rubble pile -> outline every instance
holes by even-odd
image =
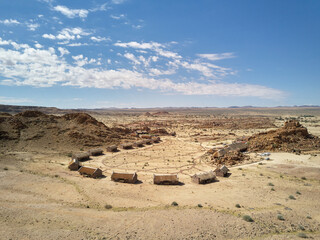
[[[308,130],[304,127],[296,120],[292,120],[285,122],[283,127],[276,130],[272,130],[267,132],[256,134],[252,136],[247,139],[248,143],[248,151],[274,151],[297,152],[301,152],[308,151],[319,150],[320,146],[320,140],[319,138],[308,133]]]

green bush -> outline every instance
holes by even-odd
[[[106,208],[104,209],[112,209],[112,205],[108,204],[107,203],[104,207]]]
[[[301,195],[301,194],[298,190],[296,193],[297,195]]]
[[[236,204],[235,207],[237,208],[241,208],[240,204]]]
[[[174,201],[171,203],[171,206],[178,206],[178,203]]]
[[[303,238],[308,238],[306,234],[304,233],[300,233],[299,232],[298,237]]]
[[[245,215],[241,218],[244,218],[242,219],[248,222],[253,222],[254,221],[249,215]]]
[[[292,194],[291,196],[290,194],[289,199],[293,200],[297,200],[296,199]]]
[[[285,220],[283,216],[280,214],[278,214],[277,217],[278,220],[284,221]]]

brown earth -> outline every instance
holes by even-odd
[[[286,121],[283,127],[276,130],[272,130],[267,132],[260,133],[248,138],[248,149],[251,151],[274,151],[297,152],[303,152],[315,150],[319,150],[320,146],[320,138],[319,138],[308,133],[308,130],[304,127],[296,120]]]
[[[163,135],[161,143],[135,148],[93,157],[82,164],[91,167],[98,167],[103,171],[104,177],[100,179],[87,178],[67,169],[70,157],[58,149],[66,149],[67,141],[56,142],[58,150],[52,151],[45,137],[40,141],[36,139],[28,140],[21,138],[14,140],[1,139],[0,166],[0,239],[170,239],[301,239],[298,234],[304,234],[311,239],[320,239],[320,212],[319,208],[320,188],[320,155],[316,152],[298,155],[294,153],[272,152],[269,160],[261,159],[260,155],[253,153],[241,153],[249,159],[230,167],[231,175],[226,178],[218,177],[218,181],[204,185],[193,184],[190,177],[196,173],[213,170],[216,165],[202,156],[210,149],[220,149],[239,139],[269,130],[261,127],[232,129],[228,127],[218,127],[199,128],[199,123],[207,122],[215,118],[236,122],[240,119],[249,124],[251,118],[267,118],[276,126],[280,126],[287,117],[297,117],[313,136],[319,136],[320,113],[313,109],[299,112],[293,111],[288,115],[279,115],[283,112],[262,109],[208,110],[187,109],[175,112],[170,110],[170,115],[153,117],[141,116],[141,113],[155,110],[121,110],[118,114],[114,111],[103,114],[99,111],[91,114],[109,129],[89,118],[76,116],[56,120],[58,125],[75,125],[77,131],[91,134],[86,128],[107,132],[119,131],[129,125],[140,127],[138,123],[144,122],[152,130],[161,128],[169,132],[176,132],[176,137]],[[11,124],[5,120],[1,120],[2,131],[11,133],[10,127],[15,126],[21,132],[27,131],[24,125],[39,132],[52,122],[41,115],[36,117],[16,116],[5,116],[6,119],[25,119]],[[183,184],[175,186],[158,186],[153,184],[152,177],[154,173],[176,173]],[[127,184],[110,181],[111,171],[126,172],[137,172],[140,182],[136,184]],[[34,142],[40,146],[33,145],[32,150],[19,148],[15,149],[3,142],[17,141],[21,145]],[[253,218],[253,222],[247,222],[243,218],[246,214]],[[121,137],[123,141],[128,135],[124,133]],[[299,117],[314,114],[314,117]],[[174,201],[179,206],[171,206]],[[279,214],[285,219],[280,221]]]
[[[85,113],[72,113],[61,116],[48,115],[38,111],[26,111],[15,115],[0,117],[0,145],[1,149],[20,150],[32,150],[37,149],[50,150],[69,151],[78,150],[82,148],[100,146],[107,144],[117,144],[124,139],[128,139],[130,131],[129,129],[119,128],[109,128],[91,116]]]

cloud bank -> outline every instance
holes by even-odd
[[[183,60],[179,54],[167,50],[165,45],[156,42],[144,43],[131,42],[129,43],[116,43],[113,45],[123,48],[132,48],[145,51],[150,50],[157,55],[146,57],[141,56],[136,56],[132,53],[128,53],[121,55],[134,65],[143,66],[143,70],[122,68],[114,69],[108,69],[100,66],[100,59],[90,59],[82,55],[72,56],[74,63],[69,63],[64,57],[71,54],[66,48],[60,48],[56,49],[52,47],[46,48],[32,47],[26,44],[20,44],[10,40],[4,40],[0,37],[0,83],[7,85],[43,87],[62,86],[67,86],[112,89],[118,88],[123,89],[141,88],[159,91],[165,93],[173,93],[187,95],[206,95],[229,96],[247,96],[271,99],[280,98],[285,94],[282,91],[258,85],[234,83],[226,83],[212,79],[211,77],[221,72],[228,74],[229,70],[212,64],[199,61],[191,61]],[[161,78],[162,75],[174,73],[175,69],[180,68],[198,71],[212,80],[200,81],[190,80],[178,81],[173,78]],[[150,64],[159,62],[159,56],[163,59],[168,59],[168,63],[169,69],[166,70],[150,67]],[[62,32],[70,34],[64,39],[72,38],[71,32],[75,35],[79,34],[84,31],[78,30],[71,31],[63,31],[59,34],[63,36]],[[54,38],[59,38],[58,35]]]

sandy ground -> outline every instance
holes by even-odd
[[[232,141],[232,136],[223,140],[217,140],[195,141],[194,136],[198,129],[188,130],[177,125],[171,129],[177,131],[177,137],[163,137],[160,143],[138,148],[111,153],[96,157],[82,164],[89,166],[100,167],[106,177],[99,179],[87,178],[67,169],[69,158],[63,154],[52,152],[48,153],[30,152],[5,152],[0,155],[0,239],[300,239],[304,234],[311,239],[320,239],[320,155],[311,154],[299,155],[288,153],[272,153],[269,160],[262,160],[255,154],[251,154],[253,163],[249,162],[230,168],[232,174],[227,178],[218,178],[217,182],[204,185],[198,185],[191,182],[190,175],[216,168],[201,157],[209,148]],[[152,184],[153,173],[177,173],[182,184],[177,186],[160,186]],[[115,183],[110,180],[111,173],[116,170],[130,172],[137,171],[140,182],[136,184]],[[262,130],[237,130],[235,135],[242,135],[249,132],[257,132]],[[244,215],[250,215],[254,222],[243,221]],[[320,132],[318,127],[311,127],[314,134]],[[209,134],[218,130],[208,130],[202,135]],[[173,201],[178,202],[178,206],[170,206]],[[111,205],[112,209],[106,209],[105,205]],[[220,134],[229,132],[221,129]],[[278,220],[280,214],[284,220]]]

